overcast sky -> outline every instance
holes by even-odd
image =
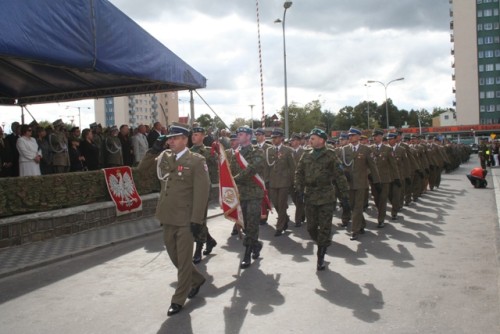
[[[453,107],[449,4],[447,0],[295,0],[286,15],[286,35],[288,90],[288,101],[302,105],[319,98],[325,108],[335,112],[347,105],[354,106],[367,98],[381,104],[384,100],[384,87],[374,83],[368,88],[364,86],[367,80],[389,81],[403,76],[405,80],[392,83],[388,88],[388,97],[401,109],[426,109],[430,111],[435,107]],[[207,78],[207,88],[198,91],[228,125],[237,117],[250,118],[250,105],[254,104],[253,117],[260,119],[262,112],[255,0],[146,0],[110,0],[115,5],[166,46]],[[281,109],[284,104],[283,38],[282,25],[273,22],[278,18],[283,19],[283,0],[259,0],[260,28],[264,85],[265,114],[272,115]],[[77,125],[78,112],[75,106],[81,106],[83,127],[93,121],[93,101],[86,101],[28,107],[37,120],[55,120],[62,115],[73,116]],[[19,118],[19,108],[5,107],[1,109],[1,122],[9,123]],[[189,109],[188,92],[180,92],[179,116],[187,116]],[[211,112],[195,94],[195,116]]]

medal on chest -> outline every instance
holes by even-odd
[[[177,168],[178,176],[182,176],[182,171],[183,173],[184,167],[181,165],[179,165]]]

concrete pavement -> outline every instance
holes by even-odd
[[[474,155],[472,161],[451,174],[443,174],[442,187],[424,195],[420,201],[405,208],[397,222],[389,221],[385,229],[377,229],[375,211],[370,209],[366,216],[369,223],[366,234],[358,241],[350,241],[346,230],[338,229],[327,255],[328,269],[322,273],[315,270],[315,247],[309,239],[305,227],[291,228],[286,235],[275,238],[273,226],[264,226],[260,232],[264,245],[262,257],[245,270],[239,270],[238,265],[243,248],[239,239],[230,236],[231,224],[220,216],[209,221],[210,230],[219,243],[212,253],[198,265],[208,280],[196,298],[187,302],[182,312],[172,317],[167,317],[166,312],[175,286],[176,272],[163,249],[160,233],[151,232],[148,236],[114,244],[96,251],[5,277],[0,280],[0,333],[130,333],[308,333],[499,333],[498,221],[499,169],[491,169],[488,189],[474,189],[464,175],[478,164]],[[341,221],[335,216],[334,223]]]

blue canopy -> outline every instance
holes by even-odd
[[[206,79],[122,12],[106,0],[1,0],[0,5],[0,105],[15,105],[74,100],[89,98],[135,94],[151,92],[206,88]]]

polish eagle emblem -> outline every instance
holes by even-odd
[[[119,200],[120,204],[129,207],[133,205],[137,200],[137,199],[133,197],[135,190],[134,184],[131,176],[128,172],[122,173],[121,171],[117,171],[117,173],[109,176],[109,183],[110,189],[113,195]]]

